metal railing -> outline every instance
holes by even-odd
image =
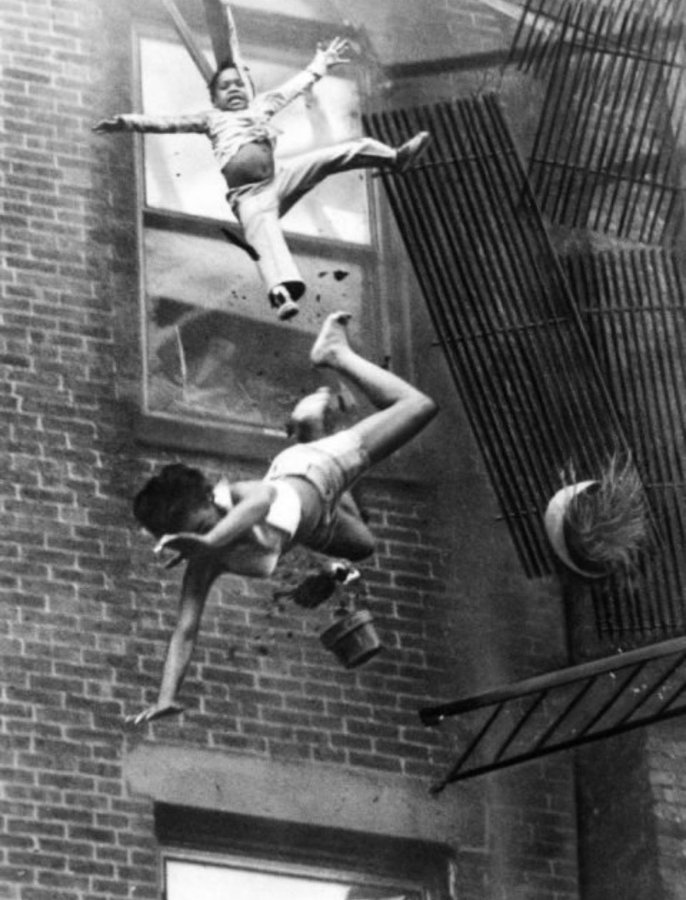
[[[417,274],[442,347],[484,457],[499,503],[526,573],[532,577],[551,571],[551,558],[541,519],[548,500],[560,485],[560,472],[570,463],[580,478],[595,477],[612,453],[627,449],[626,439],[585,334],[560,263],[550,243],[525,172],[494,94],[397,112],[389,111],[365,116],[365,128],[374,136],[396,146],[421,128],[430,131],[434,141],[420,165],[403,175],[381,175],[407,250]]]
[[[419,714],[424,726],[435,726],[452,717],[460,717],[462,751],[448,773],[432,787],[432,792],[439,793],[450,783],[461,781],[668,719],[686,713],[686,636],[495,688],[457,701],[422,709]]]

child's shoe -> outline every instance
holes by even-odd
[[[270,291],[269,298],[271,306],[277,310],[278,318],[283,321],[289,320],[299,313],[299,306],[292,298],[287,288],[283,285],[279,285]]]
[[[360,579],[361,575],[360,571],[348,561],[340,560],[326,560],[322,567],[322,571],[328,575],[335,581],[344,585],[348,585]]]

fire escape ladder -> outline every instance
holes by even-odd
[[[569,287],[531,191],[529,181],[495,94],[411,109],[375,113],[364,117],[365,129],[374,137],[396,146],[419,130],[429,130],[434,138],[425,157],[404,174],[382,173],[383,182],[455,383],[487,465],[501,511],[528,577],[536,577],[551,572],[551,558],[542,522],[543,510],[559,486],[559,474],[570,462],[579,478],[594,477],[613,452],[627,450],[627,441],[578,314]]]
[[[442,791],[447,785],[575,747],[686,713],[686,637],[680,637],[495,688],[455,701],[422,709],[419,714],[424,726],[438,726],[453,718],[459,726],[458,742],[461,751],[450,771],[431,789],[435,793]]]

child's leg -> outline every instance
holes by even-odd
[[[305,290],[305,286],[299,270],[288,247],[279,222],[278,201],[275,190],[270,186],[254,191],[247,191],[234,202],[233,208],[243,228],[246,239],[258,254],[257,266],[263,281],[267,288],[273,305],[279,307],[279,318],[287,318],[297,313],[297,306],[293,302],[301,297]],[[283,294],[278,293],[285,290]]]
[[[436,404],[428,397],[397,376],[361,357],[353,351],[348,342],[346,328],[350,315],[344,312],[337,312],[327,318],[311,351],[311,360],[315,366],[331,368],[346,377],[364,393],[379,410],[349,428],[360,437],[372,463],[377,463],[405,444],[428,424],[437,412]]]
[[[370,168],[395,168],[403,170],[422,152],[428,142],[428,136],[423,131],[401,147],[396,149],[372,138],[365,137],[318,149],[285,162],[276,177],[279,200],[279,215],[283,216],[303,196],[328,176],[341,172],[357,169]]]

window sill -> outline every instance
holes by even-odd
[[[273,457],[288,446],[287,438],[275,430],[205,421],[182,421],[176,418],[139,412],[134,419],[134,432],[136,440],[143,445],[183,451],[225,456],[255,462],[270,462]]]
[[[139,412],[134,415],[133,426],[135,440],[143,446],[229,458],[233,460],[266,465],[280,452],[292,444],[286,435],[274,430],[228,423],[193,420],[182,421],[175,418]],[[416,465],[419,451],[408,448],[396,452],[392,458],[375,466],[371,473],[364,476],[365,481],[429,488],[435,480],[429,474],[431,467]]]

